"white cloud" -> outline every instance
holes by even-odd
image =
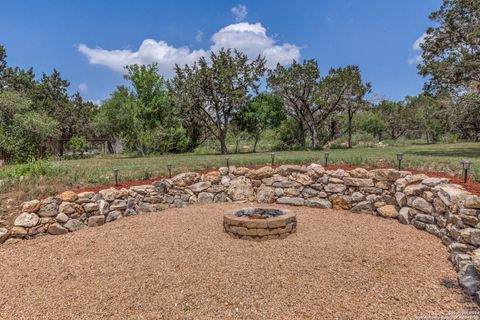
[[[421,47],[419,46],[423,43],[426,36],[426,33],[424,33],[419,37],[418,37],[412,45],[412,50],[415,51],[422,51]],[[422,55],[417,53],[413,58],[409,58],[407,61],[408,64],[418,64],[422,62]]]
[[[197,30],[196,34],[195,39],[197,42],[201,42],[203,41],[203,37],[204,35],[203,31],[199,30]]]
[[[124,72],[124,66],[134,64],[146,64],[154,62],[158,63],[159,71],[164,75],[169,76],[173,75],[173,68],[175,64],[183,65],[192,63],[201,57],[207,55],[209,50],[217,51],[221,48],[235,48],[245,53],[251,58],[253,58],[260,54],[267,58],[267,65],[271,67],[278,63],[285,64],[290,63],[293,59],[298,60],[300,57],[300,47],[289,43],[277,44],[274,38],[267,35],[267,30],[259,23],[251,24],[243,21],[242,23],[232,24],[221,29],[214,34],[211,39],[213,43],[208,50],[200,49],[196,50],[192,50],[187,47],[181,47],[177,48],[168,44],[164,41],[158,41],[151,39],[144,39],[137,52],[128,49],[116,50],[108,50],[100,48],[91,48],[84,44],[78,45],[78,50],[86,56],[91,64],[103,65],[118,72]]]
[[[234,16],[236,21],[239,22],[245,20],[246,17],[248,13],[247,7],[244,5],[240,4],[231,8],[231,12]]]
[[[427,34],[425,33],[424,33],[413,43],[412,48],[412,49],[417,51],[422,49],[421,48],[420,45],[422,44]]]
[[[78,86],[78,90],[81,92],[86,92],[88,89],[88,85],[84,82],[80,83]]]
[[[407,61],[408,64],[417,64],[422,62],[422,56],[420,55],[416,55],[415,57],[411,58],[410,57]]]

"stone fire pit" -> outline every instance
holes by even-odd
[[[283,239],[292,233],[296,231],[296,227],[297,223],[295,214],[286,209],[260,208],[244,208],[224,215],[224,231],[233,237],[242,239],[253,240]]]

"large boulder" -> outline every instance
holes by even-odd
[[[254,192],[252,185],[251,180],[243,176],[240,176],[230,181],[230,185],[228,191],[228,197],[234,201],[239,201],[248,200],[249,198],[253,196]]]
[[[352,212],[357,213],[370,213],[374,212],[375,209],[373,204],[369,201],[362,201],[358,203],[351,209]]]
[[[375,169],[370,171],[369,172],[369,177],[376,180],[382,180],[387,181],[394,182],[398,179],[404,177],[407,173],[403,171],[399,171],[394,169]]]
[[[424,199],[420,197],[416,197],[412,202],[412,207],[426,213],[432,214],[433,212],[433,207],[429,202]]]
[[[445,184],[443,185],[439,185],[433,188],[433,190],[438,191],[438,195],[443,202],[444,202],[447,207],[449,207],[456,203],[466,195],[470,194],[464,189],[458,185],[452,184]]]
[[[39,209],[38,214],[41,217],[55,217],[59,212],[58,200],[54,199],[56,198],[49,197],[49,198],[43,200],[41,204]]]
[[[15,226],[26,227],[33,227],[37,225],[40,221],[40,219],[36,214],[32,213],[28,213],[24,212],[26,213],[22,213],[15,219],[14,224]]]
[[[108,189],[100,190],[99,193],[103,199],[110,202],[121,196],[121,192],[118,190],[114,188],[110,188]]]

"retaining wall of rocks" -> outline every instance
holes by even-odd
[[[255,170],[244,168],[224,167],[210,173],[200,174],[194,172],[182,173],[170,179],[158,181],[151,185],[135,186],[128,189],[105,189],[97,193],[89,192],[76,193],[69,191],[40,201],[36,200],[23,203],[21,212],[10,229],[0,228],[0,243],[9,243],[49,235],[58,235],[104,224],[126,216],[149,212],[156,212],[172,207],[183,207],[193,203],[230,202],[242,202],[275,203],[287,205],[342,209],[395,219],[404,224],[409,224],[440,238],[450,251],[450,258],[458,272],[460,285],[470,294],[480,300],[480,196],[472,195],[459,185],[449,184],[447,178],[431,178],[422,174],[413,175],[409,172],[386,169],[367,170],[360,168],[350,171],[338,170],[330,171],[317,164],[307,166],[285,165],[274,169],[268,166]]]

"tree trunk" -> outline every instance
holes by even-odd
[[[348,116],[348,148],[352,148],[352,124],[353,114],[349,113]]]
[[[311,148],[314,150],[318,149],[319,143],[317,131],[317,129],[315,125],[313,125],[310,127],[311,139],[311,144],[312,142]]]
[[[254,144],[253,146],[253,150],[252,150],[254,154],[256,151],[257,145],[260,139],[260,134],[257,133],[255,136]]]
[[[221,153],[223,154],[227,154],[228,152],[226,142],[226,134],[227,133],[223,132],[220,134],[219,141],[220,139]]]

